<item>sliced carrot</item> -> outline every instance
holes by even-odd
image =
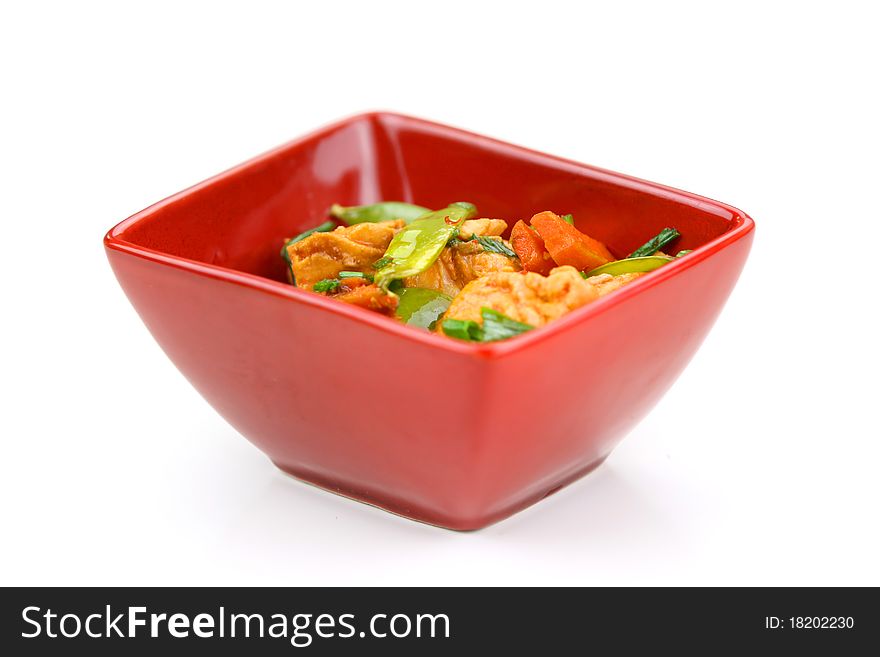
[[[511,232],[510,239],[511,246],[519,258],[524,271],[539,273],[543,275],[548,275],[552,268],[556,266],[545,246],[541,237],[521,220],[514,225]]]
[[[605,245],[583,233],[573,226],[569,224],[553,212],[547,211],[534,215],[531,220],[531,225],[537,230],[544,242],[546,248],[557,265],[570,265],[582,271],[588,271],[614,260],[614,256],[610,253]]]

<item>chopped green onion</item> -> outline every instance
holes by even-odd
[[[677,253],[674,257],[679,258],[684,256],[692,252],[692,249],[685,249],[687,250],[682,250]]]
[[[500,237],[494,236],[484,236],[474,235],[466,240],[459,239],[459,228],[455,232],[447,242],[446,247],[451,247],[471,241],[475,241],[483,247],[484,251],[502,254],[508,257],[514,258],[518,257],[515,252],[506,245]]]
[[[507,339],[533,329],[534,327],[528,324],[516,321],[499,312],[483,306],[481,313],[483,320],[483,332],[482,341],[486,342]]]
[[[507,339],[533,329],[531,325],[516,321],[499,312],[484,306],[481,310],[483,322],[482,326],[471,320],[445,319],[442,324],[443,332],[448,336],[464,340],[476,342],[489,342]]]
[[[482,246],[485,251],[501,254],[511,258],[517,258],[516,253],[506,245],[500,237],[474,236],[472,239],[476,241]]]
[[[355,271],[340,271],[337,276],[339,279],[358,278],[363,278],[367,280],[372,282],[373,278],[372,274]]]
[[[481,341],[482,333],[482,329],[478,323],[470,320],[445,319],[442,323],[442,327],[443,331],[447,336],[463,340],[472,341]]]
[[[572,225],[574,225],[574,221],[573,216],[572,214],[568,214],[561,216],[561,219]]]
[[[336,290],[340,285],[341,281],[337,279],[324,279],[319,281],[314,284],[313,289],[316,292],[328,292]]]
[[[660,233],[630,254],[628,258],[644,257],[653,255],[662,249],[680,236],[680,234],[676,229],[666,227]]]
[[[380,270],[385,267],[389,265],[394,261],[391,257],[384,256],[379,259],[372,264],[372,268],[376,270]]]

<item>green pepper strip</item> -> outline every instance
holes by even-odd
[[[416,275],[428,269],[438,257],[457,227],[464,221],[476,216],[476,207],[469,203],[460,202],[452,204],[444,209],[432,212],[416,220],[395,234],[383,257],[391,258],[391,263],[378,271],[374,281],[381,288],[387,291],[392,281]]]
[[[665,256],[650,256],[625,259],[611,262],[594,269],[586,273],[582,273],[583,278],[587,278],[603,274],[609,274],[613,276],[632,273],[643,273],[652,271],[674,260],[674,258]]]
[[[406,324],[430,330],[442,314],[446,311],[452,300],[450,297],[438,291],[427,288],[413,287],[403,289],[400,293],[398,306],[396,310],[397,317]]]
[[[407,224],[431,211],[427,208],[403,202],[383,202],[370,205],[344,207],[337,204],[331,206],[329,214],[349,225],[368,222],[376,222],[403,219]]]

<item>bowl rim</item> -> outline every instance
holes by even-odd
[[[441,123],[388,110],[374,110],[354,114],[317,128],[156,202],[118,223],[105,234],[103,242],[106,249],[120,252],[208,277],[282,297],[367,324],[376,329],[428,347],[482,359],[494,359],[518,352],[566,331],[598,314],[606,311],[702,262],[749,235],[756,228],[753,219],[744,212],[728,204],[675,188],[542,152]],[[517,156],[568,168],[574,173],[589,172],[592,177],[646,191],[686,204],[729,216],[730,227],[725,233],[696,248],[688,256],[647,274],[633,283],[580,308],[574,310],[546,325],[507,340],[488,343],[471,343],[450,338],[403,324],[392,318],[254,274],[169,254],[124,240],[127,229],[177,201],[216,183],[236,176],[241,172],[290,149],[360,121],[382,121],[387,119],[408,123],[481,143]]]

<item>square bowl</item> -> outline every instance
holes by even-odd
[[[166,354],[213,407],[285,472],[332,491],[410,518],[453,529],[476,529],[501,519],[545,497],[595,468],[668,389],[698,348],[732,290],[747,257],[754,231],[752,219],[733,207],[692,194],[533,151],[457,129],[394,113],[374,112],[348,118],[260,156],[145,209],[110,230],[104,242],[109,261],[128,298]],[[375,313],[287,285],[279,251],[285,239],[324,220],[331,203],[353,205],[398,199],[429,207],[444,207],[455,199],[475,202],[482,216],[525,218],[545,209],[574,214],[579,228],[624,254],[669,225],[683,234],[677,247],[694,252],[544,327],[504,342],[473,345],[415,329]]]

